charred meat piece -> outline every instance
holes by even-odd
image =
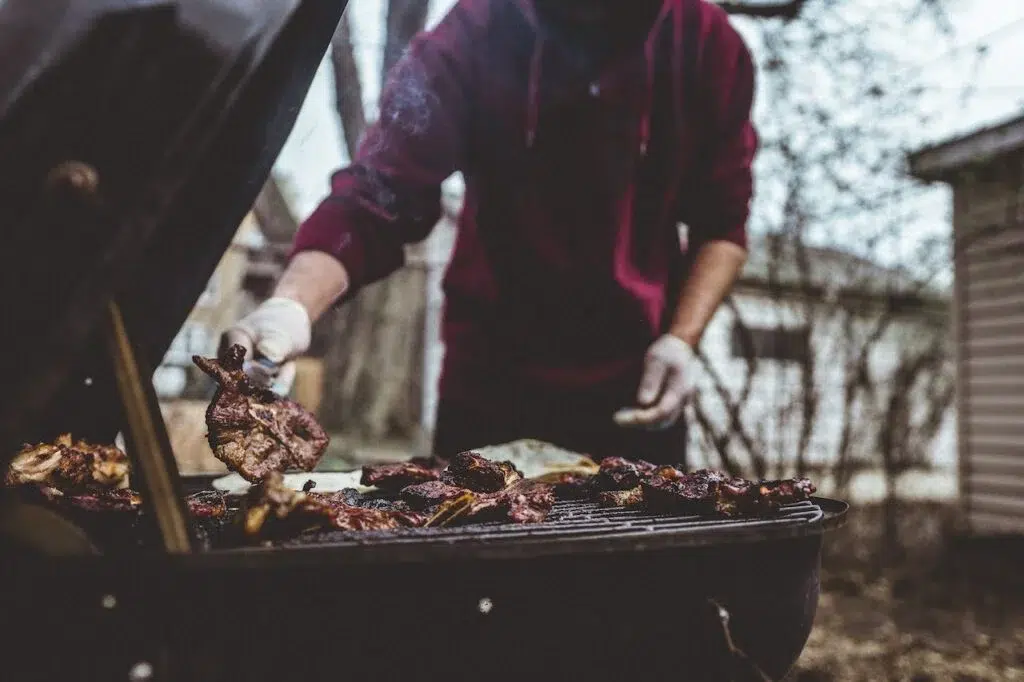
[[[262,483],[251,488],[247,496],[244,523],[245,534],[251,537],[259,536],[267,538],[289,537],[311,530],[337,529],[354,531],[385,530],[424,525],[428,520],[425,515],[394,509],[376,509],[348,504],[342,494],[324,495],[293,490],[285,486],[283,478],[279,472],[272,472]]]
[[[392,510],[384,510],[361,507],[334,508],[337,514],[334,524],[337,529],[355,531],[392,530],[400,528],[417,527],[425,525],[428,519],[426,515],[413,512]]]
[[[80,441],[73,443],[70,434],[64,434],[53,443],[25,445],[12,461],[5,476],[5,484],[9,486],[28,484],[38,484],[53,487],[65,493],[128,487],[129,464],[127,455],[116,447],[95,445]]]
[[[593,495],[594,475],[574,472],[562,472],[543,477],[543,482],[551,484],[556,499],[563,500],[587,500]]]
[[[763,481],[757,485],[758,494],[763,506],[773,510],[781,506],[809,499],[816,492],[816,488],[809,479],[802,478],[800,479],[792,479],[769,481]]]
[[[490,522],[508,522],[522,524],[539,523],[545,520],[553,507],[555,500],[555,496],[551,485],[524,480],[496,493],[479,493],[463,512],[452,519],[451,525]]]
[[[644,503],[655,511],[679,511],[695,513],[714,513],[718,496],[719,485],[726,479],[722,474],[708,470],[701,470],[687,474],[676,475],[677,470],[673,468],[664,468],[641,482]]]
[[[701,470],[690,473],[683,473],[673,468],[660,468],[641,484],[644,503],[652,509],[659,511],[680,511],[694,513],[716,513],[727,516],[735,516],[768,514],[778,510],[781,506],[808,499],[815,491],[813,484],[806,479],[753,482],[740,478],[730,478],[719,472],[708,470]]]
[[[440,472],[442,470],[447,466],[448,462],[445,460],[435,455],[424,457],[414,457],[410,458],[409,463],[418,465],[424,468]]]
[[[440,477],[440,472],[409,462],[368,465],[364,466],[360,482],[365,486],[373,486],[386,491],[397,492],[408,486],[431,481],[437,481]]]
[[[642,460],[632,461],[619,457],[611,457],[601,460],[599,471],[595,477],[594,485],[596,490],[606,491],[623,490],[630,490],[640,485],[641,480],[655,470],[656,466]]]
[[[457,498],[467,492],[465,489],[449,485],[440,481],[429,481],[404,488],[401,492],[402,499],[412,508],[421,510],[428,509]]]
[[[354,489],[346,489],[337,492],[321,494],[312,492],[311,496],[335,508],[354,507],[373,510],[403,512],[411,511],[411,507],[405,502],[390,494],[386,495],[374,494],[364,494]]]
[[[224,517],[227,513],[227,507],[224,494],[216,491],[203,491],[187,496],[185,500],[188,512],[193,518],[216,519]]]
[[[258,386],[242,370],[246,350],[240,345],[233,345],[225,351],[219,360],[194,356],[193,360],[198,367],[217,382],[218,387],[206,414],[209,445],[217,458],[250,482],[258,482],[271,473],[291,469],[312,470],[321,458],[330,440],[313,415],[296,403]]]
[[[456,455],[448,466],[441,474],[441,480],[450,485],[482,493],[497,492],[523,479],[522,475],[511,462],[493,462],[474,452],[466,452]]]
[[[334,526],[336,514],[332,507],[308,493],[297,491],[285,486],[283,476],[278,472],[272,470],[260,484],[251,488],[247,494],[244,506],[244,533],[249,536],[261,536],[295,535],[308,530],[327,528]]]
[[[622,507],[624,508],[638,506],[644,502],[643,492],[642,487],[638,486],[628,490],[616,490],[599,492],[595,497],[595,501],[602,507]]]
[[[133,490],[123,489],[110,489],[70,495],[65,495],[59,503],[87,512],[138,512],[141,506],[141,497]]]

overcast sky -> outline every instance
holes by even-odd
[[[939,113],[928,127],[908,133],[907,147],[943,140],[1024,113],[1024,3],[1019,0],[948,0],[951,8],[949,19],[956,32],[953,38],[936,35],[934,40],[907,42],[904,68],[890,75],[894,87],[926,87],[925,105]],[[292,134],[275,168],[301,219],[309,213],[327,190],[329,174],[346,161],[339,127],[334,110],[332,75],[327,61],[319,71]],[[379,92],[382,31],[386,3],[381,0],[352,0],[349,8],[367,108],[373,117]],[[946,229],[948,196],[940,190],[930,196],[922,212],[931,230]],[[456,0],[433,0],[429,23],[437,22]],[[735,22],[744,34],[753,37],[751,28],[742,18]]]

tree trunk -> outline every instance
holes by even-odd
[[[417,265],[408,265],[387,279],[367,287],[345,305],[329,313],[317,326],[315,335],[326,340],[324,392],[319,417],[326,428],[369,439],[396,438],[412,440],[420,436],[426,277],[425,269]],[[354,158],[366,124],[361,90],[346,17],[341,23],[332,45],[338,109],[350,158]],[[429,3],[423,0],[390,0],[388,14],[384,61],[385,73],[393,66],[412,37],[423,28]]]

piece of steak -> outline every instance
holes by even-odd
[[[366,465],[363,467],[360,483],[365,486],[374,486],[382,490],[392,492],[398,492],[411,485],[438,480],[441,472],[410,462]]]
[[[609,457],[602,460],[599,465],[599,470],[594,479],[594,489],[600,491],[609,491],[630,490],[636,488],[645,477],[649,475],[656,469],[655,465],[649,463],[642,460],[633,461],[618,457]]]
[[[117,447],[106,445],[95,445],[80,440],[74,443],[70,434],[63,434],[52,443],[44,443],[24,446],[11,462],[5,476],[5,485],[11,486],[33,484],[48,486],[67,493],[124,488],[128,486],[129,463],[127,455]]]
[[[309,531],[336,529],[354,531],[387,530],[421,526],[427,523],[428,516],[395,507],[388,509],[377,509],[349,504],[350,498],[342,493],[324,494],[294,490],[285,486],[283,476],[277,472],[271,472],[263,482],[249,490],[246,498],[244,520],[244,533],[251,538],[272,539],[288,538]]]
[[[450,485],[481,493],[497,492],[521,480],[523,476],[511,462],[495,462],[473,452],[464,452],[456,455],[448,466],[441,474],[441,480]]]
[[[193,518],[208,519],[216,519],[224,517],[227,513],[227,507],[224,493],[216,491],[201,491],[188,496],[184,499],[189,513]]]
[[[467,492],[465,489],[449,485],[440,481],[430,481],[408,486],[401,491],[401,497],[411,508],[422,510],[431,508],[459,497]]]
[[[816,489],[808,479],[792,479],[754,482],[740,478],[731,478],[720,472],[705,469],[689,473],[684,473],[671,467],[661,467],[641,483],[644,503],[654,511],[694,513],[715,513],[729,517],[766,515],[776,512],[781,506],[809,499]]]
[[[599,506],[606,507],[619,507],[626,508],[640,505],[644,501],[642,488],[638,485],[637,487],[626,490],[618,490],[602,491],[596,494],[595,499]]]
[[[209,444],[216,457],[248,481],[258,482],[271,473],[295,469],[311,471],[319,461],[327,447],[329,438],[312,414],[296,403],[255,384],[243,371],[245,348],[233,344],[217,359],[193,356],[195,364],[218,383],[218,387],[206,414]]]
[[[446,525],[459,525],[489,522],[507,522],[521,524],[539,523],[544,521],[554,506],[555,498],[552,485],[530,481],[520,481],[496,493],[476,493],[471,503],[462,511],[454,516]]]

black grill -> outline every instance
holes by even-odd
[[[476,557],[518,557],[586,552],[635,551],[716,545],[759,540],[794,538],[821,532],[838,510],[830,510],[831,501],[815,499],[784,507],[770,517],[732,519],[719,517],[666,515],[652,514],[640,509],[602,508],[591,502],[558,501],[546,522],[538,524],[487,523],[447,528],[417,528],[383,531],[331,531],[309,533],[272,545],[297,550],[286,555],[297,561],[320,550],[346,556],[355,562]],[[221,538],[211,537],[211,548],[226,550],[216,554],[259,553],[272,547],[239,547],[225,534]]]

